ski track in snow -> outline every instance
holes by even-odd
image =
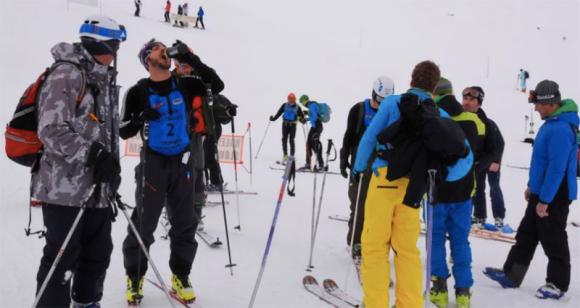
[[[504,163],[522,166],[529,165],[531,147],[519,141],[525,137],[524,116],[531,114],[526,95],[515,91],[517,72],[522,66],[530,72],[529,89],[545,77],[557,81],[563,96],[580,100],[579,3],[573,0],[543,0],[401,1],[319,1],[297,0],[287,2],[260,0],[237,1],[233,0],[190,2],[190,14],[201,4],[205,10],[206,31],[174,28],[162,23],[163,0],[143,1],[142,18],[133,17],[133,1],[102,0],[102,11],[128,27],[128,39],[120,48],[118,84],[122,86],[121,94],[146,73],[136,56],[143,43],[154,37],[170,45],[176,38],[188,43],[204,62],[216,69],[227,86],[223,93],[240,106],[236,120],[237,131],[243,133],[248,122],[252,122],[254,156],[271,114],[275,113],[289,92],[306,93],[313,99],[328,102],[333,110],[331,122],[324,127],[322,139],[332,138],[340,149],[348,111],[354,103],[369,96],[373,80],[380,75],[388,75],[394,80],[397,93],[407,89],[413,65],[422,60],[431,59],[440,65],[443,75],[452,81],[456,92],[475,84],[481,85],[487,94],[482,108],[498,123],[506,141]],[[234,272],[234,276],[223,266],[228,263],[226,248],[210,249],[201,243],[190,276],[202,307],[247,307],[260,264],[281,181],[281,172],[269,170],[269,165],[281,158],[279,121],[271,124],[258,160],[253,163],[253,185],[246,171],[239,171],[239,189],[259,192],[258,196],[240,196],[241,232],[232,228],[238,224],[234,195],[226,196]],[[0,5],[0,89],[4,102],[0,117],[2,127],[9,120],[22,92],[51,61],[49,49],[59,41],[76,41],[80,22],[88,15],[98,13],[99,9],[71,3],[67,12],[66,1],[36,0],[2,1]],[[296,198],[284,197],[276,231],[255,307],[327,307],[306,292],[300,284],[308,262],[313,174],[297,174]],[[44,241],[22,234],[27,221],[29,171],[0,155],[0,262],[0,307],[23,307],[32,304],[36,285],[36,274]],[[521,289],[504,290],[481,274],[484,266],[502,266],[510,244],[472,238],[474,285],[472,307],[580,307],[580,228],[568,228],[572,265],[572,281],[566,297],[559,302],[537,300],[534,291],[544,282],[547,260],[539,246]],[[332,277],[346,291],[359,299],[362,294],[346,251],[346,224],[333,222],[324,217],[348,214],[347,182],[339,176],[328,176],[313,262],[316,267],[312,274],[320,281]],[[128,224],[120,214],[113,226],[114,249],[105,284],[103,307],[125,307],[125,282],[121,248]],[[502,171],[502,185],[507,208],[507,222],[516,228],[525,210],[524,192],[528,171],[505,167]],[[120,190],[125,202],[134,204],[134,169],[138,159],[126,157],[121,160],[123,181]],[[169,281],[169,242],[159,239],[159,229],[151,253],[165,280]],[[221,207],[205,208],[205,226],[215,231],[225,245]],[[165,296],[149,284],[145,284],[143,307],[168,307]],[[297,127],[296,144],[298,167],[304,163],[303,128]],[[223,165],[224,179],[234,185],[232,165]],[[577,201],[571,205],[569,221],[580,221]],[[33,229],[42,226],[41,210],[33,209]],[[249,168],[249,152],[245,147],[245,167]],[[542,124],[534,113],[535,131]],[[424,240],[422,236],[418,243],[424,256]],[[338,171],[338,161],[331,164],[330,170]],[[223,134],[230,134],[230,126],[225,126]],[[322,178],[320,173],[317,177],[319,188]],[[147,277],[156,279],[150,270]]]

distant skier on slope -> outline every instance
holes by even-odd
[[[566,226],[571,202],[577,198],[577,190],[576,171],[578,160],[577,152],[578,146],[576,135],[580,121],[578,114],[578,107],[572,99],[561,100],[558,83],[550,80],[542,80],[530,94],[529,102],[534,104],[536,110],[545,122],[540,128],[533,147],[528,183],[524,195],[528,204],[524,215],[517,231],[516,242],[511,248],[502,269],[487,267],[483,273],[497,282],[504,288],[518,288],[522,282],[533,258],[536,247],[540,243],[548,259],[546,283],[537,290],[536,297],[541,298],[560,299],[568,290],[571,274],[570,254]]]
[[[304,115],[300,107],[296,103],[296,97],[294,93],[289,93],[287,97],[287,102],[283,103],[275,115],[269,117],[269,121],[276,121],[283,114],[282,133],[282,141],[283,157],[281,162],[284,164],[288,158],[288,142],[290,145],[290,155],[295,156],[295,140],[297,121],[305,123]]]
[[[362,185],[358,202],[358,210],[355,214],[355,209],[357,201],[358,185],[358,180],[351,173],[350,177],[346,169],[351,169],[356,159],[356,153],[359,142],[366,129],[370,124],[378,109],[380,103],[384,98],[394,94],[394,83],[390,77],[381,76],[374,81],[371,93],[371,97],[355,104],[350,109],[347,120],[347,127],[343,137],[342,147],[340,151],[340,169],[341,175],[345,178],[349,178],[348,196],[350,201],[350,217],[348,222],[347,243],[352,250],[353,257],[361,257],[361,247],[360,242],[364,219],[364,205],[371,176],[372,171],[370,167],[363,173]],[[354,240],[352,237],[354,231]]]
[[[302,94],[298,102],[308,109],[308,120],[310,123],[310,129],[308,133],[306,144],[306,164],[299,169],[311,169],[311,164],[312,152],[314,151],[318,162],[318,166],[315,165],[312,170],[316,172],[320,171],[324,169],[324,163],[322,155],[322,144],[320,140],[323,129],[322,121],[319,118],[319,104],[315,101],[311,101],[307,94]]]
[[[523,68],[519,70],[518,76],[518,80],[519,88],[522,93],[525,93],[527,90],[527,85],[526,87],[527,79],[529,79],[529,74],[527,70],[524,70]]]

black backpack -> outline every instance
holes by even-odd
[[[526,79],[528,79],[530,77],[528,71],[524,71],[525,80]]]
[[[213,95],[213,115],[215,122],[222,124],[226,124],[230,123],[234,115],[230,114],[230,110],[235,106],[227,97],[221,94]]]

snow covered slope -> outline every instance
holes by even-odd
[[[333,110],[332,119],[323,132],[323,139],[332,138],[340,148],[348,110],[355,102],[369,96],[373,80],[380,75],[388,75],[395,81],[397,93],[407,89],[413,65],[422,60],[431,59],[440,65],[443,75],[452,81],[457,93],[466,86],[481,85],[487,94],[482,107],[499,125],[506,140],[505,163],[522,166],[529,164],[530,146],[520,142],[524,132],[524,115],[531,114],[526,95],[515,91],[517,71],[523,67],[531,73],[530,87],[545,78],[559,82],[563,96],[580,100],[580,9],[578,0],[411,0],[307,1],[229,0],[189,1],[191,15],[203,4],[207,31],[173,28],[162,22],[163,0],[143,0],[142,18],[133,17],[133,1],[102,0],[102,12],[127,26],[128,36],[119,53],[119,83],[124,90],[146,75],[136,56],[142,44],[153,37],[170,44],[177,38],[188,43],[204,62],[215,68],[226,84],[225,94],[240,107],[236,125],[239,132],[252,122],[254,154],[268,122],[268,116],[275,112],[290,91],[329,103]],[[206,307],[247,307],[263,253],[281,179],[281,172],[269,170],[268,166],[281,157],[279,123],[273,123],[259,158],[254,164],[253,185],[244,170],[240,174],[240,188],[260,192],[257,196],[241,196],[241,231],[230,229],[233,262],[237,264],[233,278],[224,266],[227,262],[226,249],[210,250],[201,241],[191,276],[200,304]],[[9,120],[19,96],[25,88],[51,61],[49,48],[59,41],[76,41],[80,22],[89,14],[99,13],[99,9],[73,4],[68,9],[65,0],[0,0],[0,96],[4,100],[0,120],[2,127]],[[11,163],[4,155],[0,155],[0,307],[22,307],[32,304],[36,283],[35,278],[44,241],[25,237],[22,231],[27,221],[29,174],[27,169]],[[256,307],[325,307],[323,303],[302,290],[301,280],[308,261],[313,176],[299,174],[294,198],[285,197]],[[544,281],[546,259],[540,247],[520,290],[503,290],[480,274],[485,265],[502,265],[509,248],[508,244],[472,239],[474,277],[473,307],[578,307],[580,302],[580,228],[568,228],[572,259],[572,283],[566,298],[559,302],[536,300],[532,294]],[[334,278],[356,297],[362,294],[345,250],[346,224],[326,219],[327,215],[348,213],[347,182],[340,177],[328,176],[314,258],[314,276]],[[104,307],[124,307],[125,280],[120,246],[126,234],[126,223],[120,215],[113,227],[114,250],[105,286]],[[525,170],[504,167],[502,184],[507,207],[507,221],[516,227],[526,207],[522,197],[528,175]],[[121,192],[126,202],[134,203],[134,167],[138,160],[126,157],[122,159],[123,181]],[[168,265],[169,243],[158,238],[150,251],[168,282],[170,276]],[[220,208],[207,208],[206,228],[225,240]],[[144,307],[167,307],[163,293],[146,284]],[[235,198],[229,196],[228,225],[237,225]],[[304,163],[303,136],[297,132],[297,162]],[[40,209],[33,209],[33,225],[38,228],[42,225]],[[575,201],[570,214],[570,220],[580,221],[580,212]],[[229,186],[233,187],[233,170],[228,165],[224,169]],[[422,237],[417,245],[423,249],[424,241]],[[330,169],[339,169],[336,161]],[[536,129],[541,123],[536,115]]]

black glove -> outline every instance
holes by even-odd
[[[275,121],[275,120],[274,116],[270,116],[269,119],[271,121]]]
[[[340,171],[343,178],[348,178],[348,174],[347,169],[348,167],[350,170],[350,166],[347,159],[341,159],[340,162]]]
[[[176,42],[169,48],[167,52],[169,57],[177,60],[181,62],[189,64],[193,68],[199,67],[201,63],[199,56],[195,55],[188,46],[184,43],[176,39]]]
[[[138,118],[141,123],[145,122],[146,121],[154,121],[158,120],[161,116],[160,112],[152,108],[148,108],[147,106],[139,115]]]
[[[237,114],[237,108],[238,106],[234,104],[230,104],[232,105],[227,106],[225,112],[231,117],[235,117]]]
[[[105,146],[97,142],[93,142],[89,151],[87,163],[87,167],[93,167],[94,171],[94,183],[110,183],[117,188],[120,183],[120,174],[121,170],[119,162],[110,152],[106,150]]]

